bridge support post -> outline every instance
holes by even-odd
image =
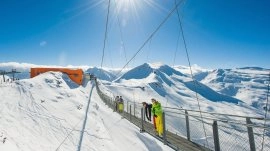
[[[127,113],[129,111],[128,108],[128,106],[129,102],[127,100],[126,104],[127,106],[126,110],[127,108]]]
[[[189,120],[189,116],[187,110],[185,110],[185,114],[186,124],[187,138],[190,142],[190,131]]]
[[[143,118],[144,114],[143,112],[144,112],[143,108],[141,108],[141,128],[140,132],[144,132],[145,131],[144,128],[144,122]]]
[[[111,97],[108,96],[108,103],[111,108],[111,101],[112,101]]]
[[[116,108],[116,104],[117,105],[115,101],[113,101],[113,111],[116,112],[117,112]]]
[[[113,108],[115,108],[114,103],[114,98],[111,98],[111,103],[110,101],[111,108],[115,109]]]
[[[162,113],[162,117],[163,131],[163,141],[166,146],[167,144],[166,131],[166,125],[165,112]]]
[[[246,117],[246,119],[248,134],[249,139],[250,149],[251,151],[255,151],[256,150],[254,138],[254,135],[252,126],[250,126],[252,123],[249,117]]]
[[[146,120],[145,119],[146,111],[144,107],[143,108],[143,119],[144,123]]]
[[[5,74],[3,74],[3,79],[5,83]]]
[[[215,151],[220,151],[220,147],[219,138],[218,128],[217,121],[214,121],[213,124],[213,135],[214,141]]]
[[[135,112],[136,107],[135,109],[136,105],[134,101],[134,111],[133,109],[134,113],[134,117],[136,117]]]
[[[108,104],[111,108],[111,98],[108,96],[106,96],[108,103]]]
[[[113,104],[114,100],[113,96],[111,99],[110,97],[110,107],[113,108],[114,108]]]
[[[12,73],[13,81],[15,81],[15,77],[16,69],[12,69]]]
[[[129,113],[129,118],[131,122],[131,104],[130,106],[129,110],[130,108]]]

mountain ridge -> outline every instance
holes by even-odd
[[[228,96],[234,98],[233,101],[227,101],[236,103],[240,101],[245,102],[251,106],[259,109],[263,109],[266,103],[267,85],[268,69],[263,68],[259,67],[244,67],[232,69],[216,69],[212,70],[200,68],[197,64],[191,68],[195,69],[194,78],[199,82],[205,86],[204,88],[205,92],[199,89],[201,95],[212,101],[216,101],[219,95],[209,95],[206,93],[210,93],[210,89],[219,93],[225,98]],[[179,82],[174,76],[171,80],[167,78],[173,75],[182,76],[186,78],[191,76],[189,74],[185,74],[189,69],[185,66],[174,66],[173,68],[167,65],[160,63],[145,63],[141,65],[134,68],[129,69],[123,72],[121,76],[117,78],[115,74],[118,71],[108,68],[102,69],[95,67],[90,67],[85,70],[88,73],[93,74],[102,80],[111,82],[120,83],[122,81],[131,80],[137,83],[142,83],[142,85],[134,86],[142,88],[146,85],[150,86],[153,89],[164,96],[168,95],[162,87],[162,83],[169,87],[173,85],[177,88],[172,80],[173,79]],[[13,69],[15,67],[20,67],[25,71],[26,71],[26,67],[29,67],[33,64],[28,64],[24,63],[22,64],[16,63],[13,67],[11,62],[7,68],[7,64],[0,64],[0,69]],[[23,79],[27,78],[28,72],[22,72],[18,78]],[[189,90],[196,91],[194,87],[190,87],[192,83],[186,83],[184,84]],[[187,95],[178,90],[176,93],[186,96]],[[206,91],[207,87],[211,88]],[[211,94],[214,94],[213,91],[211,91]],[[157,73],[160,76],[156,76]],[[157,89],[159,85],[160,89]],[[154,81],[150,81],[154,79]]]

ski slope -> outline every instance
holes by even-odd
[[[124,151],[128,150],[132,151],[145,150],[172,150],[161,142],[153,138],[149,135],[145,133],[140,133],[138,128],[124,119],[119,115],[104,105],[98,96],[93,84],[89,83],[83,86],[79,86],[74,83],[64,74],[56,72],[49,72],[38,76],[32,79],[25,79],[10,83],[2,83],[0,86],[0,150],[23,151],[42,151],[55,150],[68,151],[81,150],[88,151],[111,150]]]

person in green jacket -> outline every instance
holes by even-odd
[[[163,126],[162,113],[163,113],[161,105],[156,99],[152,98],[151,100],[152,102],[152,106],[151,111],[153,114],[155,119],[154,120],[155,123],[153,124],[156,125],[156,131],[159,136],[162,137],[163,133]]]

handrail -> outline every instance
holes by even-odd
[[[267,130],[269,129],[270,131],[270,128],[266,126],[255,125],[255,123],[251,124],[248,124],[239,122],[235,122],[232,120],[223,119],[215,118],[205,117],[204,115],[204,119],[211,120],[219,121],[225,123],[237,124],[245,126],[260,128],[267,129]],[[259,120],[263,120],[270,121],[270,119],[265,119],[262,117],[253,117],[237,115],[229,114],[218,113],[202,111],[200,112],[203,113],[213,115],[219,115],[230,116],[234,117],[247,118]],[[166,112],[171,113],[185,115],[196,118],[197,120],[199,120],[200,116],[188,113],[189,114],[179,112],[175,112],[167,110],[165,110]],[[169,109],[183,111],[199,112],[201,111],[196,110],[180,108],[166,107],[162,107],[165,109]],[[140,103],[127,100],[124,100],[129,104],[130,102],[130,105],[137,104],[142,104]],[[210,124],[205,121],[201,121],[207,124]],[[241,121],[244,122],[246,121]],[[137,108],[139,108],[138,106]]]
[[[247,117],[253,119],[261,120],[265,120],[265,119],[264,117],[255,117],[245,116],[237,115],[229,114],[219,113],[211,112],[201,111],[188,109],[180,108],[165,107],[164,108],[172,109],[181,110],[191,111],[194,112],[198,112],[210,114],[217,115],[223,115],[237,117],[246,118]],[[267,122],[269,120],[270,122],[270,119],[267,119],[266,118]]]
[[[269,129],[270,131],[270,127],[265,126],[255,125],[255,123],[251,124],[248,124],[239,122],[235,122],[227,120],[217,119],[218,118],[213,118],[205,117],[204,115],[204,119],[212,120],[215,121],[219,121],[225,123],[237,124],[245,126],[254,127],[258,128]],[[169,113],[174,113],[178,114],[185,115],[192,117],[196,117],[197,118],[195,119],[199,120],[207,124],[210,124],[206,122],[199,119],[197,119],[198,118],[200,118],[200,116],[196,115],[181,113],[180,112],[166,111]]]

